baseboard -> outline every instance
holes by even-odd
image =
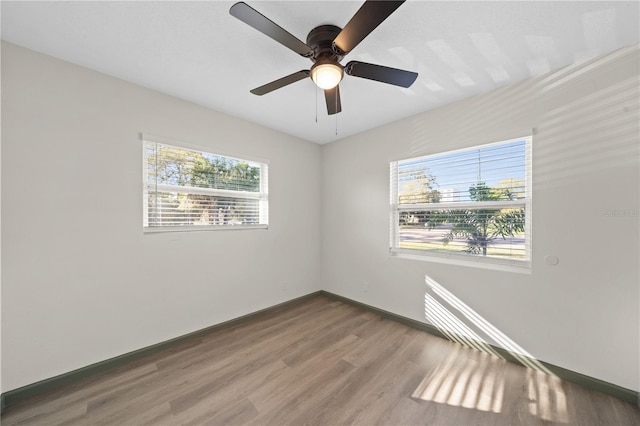
[[[229,328],[260,316],[268,314],[300,303],[319,295],[348,304],[352,305],[433,335],[447,339],[449,338],[434,326],[374,307],[327,291],[321,290],[221,323],[175,338],[78,369],[0,394],[0,406],[2,412],[22,402],[54,391],[60,388],[115,369],[149,356],[201,337],[213,332]],[[640,393],[594,378],[541,361],[535,360],[543,365],[559,378],[640,406]],[[508,361],[520,364],[517,357],[512,353],[504,349],[490,345],[501,356]]]
[[[539,363],[558,377],[563,380],[580,385],[580,386],[603,393],[621,400],[635,404],[640,408],[640,393],[608,382],[579,373],[536,359],[532,359],[535,363]],[[448,336],[443,333],[437,328],[429,324],[418,321],[393,313],[329,292],[323,290],[319,293],[329,298],[345,303],[353,305],[372,312],[384,317],[409,326],[436,336],[450,340]],[[522,355],[516,354],[502,348],[493,345],[489,345],[492,349],[505,359],[510,362],[522,365]],[[482,345],[487,345],[483,341]]]
[[[60,388],[90,377],[110,371],[141,359],[195,339],[202,337],[212,332],[230,328],[257,317],[272,313],[299,303],[319,295],[321,291],[317,291],[267,308],[181,336],[115,357],[50,378],[12,390],[2,393],[0,405],[2,413],[22,402],[55,391]]]

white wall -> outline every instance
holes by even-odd
[[[2,213],[2,205],[1,201],[2,195],[2,191],[0,190],[0,320],[1,322],[2,314],[2,261],[1,263],[2,255],[2,235],[1,231],[2,227],[1,223]],[[2,360],[1,339],[0,335],[0,394],[2,394],[4,389],[2,385]],[[2,187],[1,179],[2,173],[2,138],[0,134],[0,188]],[[1,113],[0,116],[0,129],[2,129],[2,124]],[[2,60],[0,54],[0,70],[1,68]],[[0,98],[1,96],[2,88],[0,83]]]
[[[532,355],[544,361],[634,390],[639,390],[639,218],[639,127],[638,45],[590,62],[393,123],[323,147],[322,284],[324,289],[425,323],[425,276],[431,277]],[[536,128],[533,144],[533,252],[531,275],[398,258],[389,256],[389,161],[529,135]],[[544,263],[546,255],[558,256],[560,263],[554,267]],[[607,216],[606,211],[617,209],[623,212],[621,217]]]
[[[2,43],[2,355],[2,389],[6,391],[147,346],[319,290],[321,146],[310,143],[9,44]],[[270,160],[270,228],[266,230],[142,234],[142,152],[138,131],[231,153]],[[287,290],[281,290],[282,281],[287,280]]]

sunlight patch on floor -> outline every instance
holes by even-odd
[[[413,394],[413,398],[483,411],[498,413],[502,411],[504,392],[504,369],[500,367],[505,361],[483,352],[458,346],[455,350],[439,368],[431,375],[424,378]]]
[[[561,379],[528,368],[527,373],[527,384],[529,404],[529,413],[544,420],[563,423],[568,423],[569,421],[567,410],[567,405],[566,396],[561,383]]]

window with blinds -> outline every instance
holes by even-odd
[[[531,177],[530,156],[531,136],[471,148],[390,163],[391,181],[391,251],[398,253],[421,254],[477,260],[519,262],[526,265],[530,258],[530,233]]]
[[[171,145],[143,138],[144,153],[143,202],[143,225],[146,230],[187,230],[243,228],[266,228],[268,224],[268,169],[267,164],[214,154]]]

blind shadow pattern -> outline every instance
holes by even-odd
[[[561,380],[529,353],[436,281],[428,276],[424,276],[427,289],[425,293],[425,318],[450,340],[460,344],[436,370],[424,378],[413,394],[413,398],[494,413],[501,413],[504,401],[505,365],[507,361],[481,336],[486,336],[506,350],[526,368],[526,380],[529,414],[545,420],[560,423],[568,423],[568,418],[566,398]]]

